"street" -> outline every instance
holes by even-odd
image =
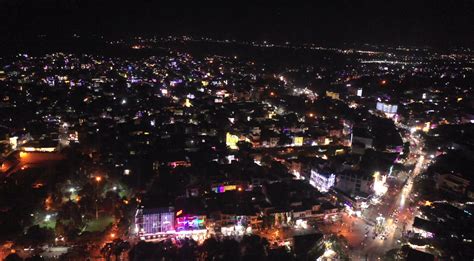
[[[354,215],[344,214],[341,220],[328,225],[324,225],[321,229],[324,233],[333,233],[342,236],[347,239],[351,252],[351,256],[353,260],[375,260],[379,257],[382,257],[387,251],[401,246],[403,235],[406,231],[410,230],[416,213],[414,206],[410,206],[412,195],[413,179],[424,169],[425,157],[421,151],[421,142],[411,135],[410,142],[413,146],[405,165],[413,168],[408,172],[399,172],[396,176],[389,179],[387,192],[375,202],[371,202],[368,208],[362,211],[360,218]]]

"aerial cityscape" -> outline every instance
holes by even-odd
[[[44,26],[31,23],[11,27],[15,32],[6,32],[0,54],[0,260],[356,260],[474,260],[474,99],[474,73],[473,24],[466,24],[464,33],[446,29],[451,25],[432,17],[426,21],[451,33],[437,35],[432,27],[426,42],[419,42],[410,37],[396,41],[377,30],[378,26],[358,33],[371,35],[370,40],[333,38],[324,41],[284,32],[275,37],[257,25],[247,37],[243,37],[238,25],[242,23],[234,13],[224,34],[220,28],[201,29],[203,21],[174,28],[177,32],[155,32],[147,27],[147,33],[138,33],[125,26],[125,34],[107,33],[105,23],[92,30],[88,22],[70,31],[65,28],[72,25],[48,21],[50,28],[62,28],[61,35],[37,29]],[[287,11],[283,8],[276,11],[278,17],[312,11]],[[217,21],[200,14],[182,23],[201,18],[210,24]],[[254,11],[241,19],[256,20]],[[344,23],[338,22],[332,29],[341,29]],[[359,20],[351,29],[363,26]],[[17,19],[7,15],[11,24]],[[261,18],[275,19],[271,14]]]

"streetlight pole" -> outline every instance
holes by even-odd
[[[100,176],[96,176],[95,179],[97,185],[96,190],[96,220],[98,220],[98,200],[99,188],[99,184],[102,179]]]

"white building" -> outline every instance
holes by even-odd
[[[316,188],[321,192],[327,192],[335,183],[335,175],[331,173],[314,170],[313,169],[311,170],[310,183],[311,185]]]

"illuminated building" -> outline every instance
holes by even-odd
[[[232,213],[222,213],[220,216],[220,221],[221,233],[225,236],[229,236],[236,235],[241,236],[245,234],[252,234],[252,229],[257,227],[262,221],[258,219],[258,216],[254,213],[238,213],[240,214]]]
[[[302,137],[294,137],[293,140],[293,146],[302,146],[303,144],[304,138]]]
[[[156,238],[163,235],[174,233],[175,231],[174,224],[175,226],[175,212],[173,207],[169,207],[167,208],[153,208],[149,209],[141,208],[137,209],[135,216],[135,231],[141,239],[151,239]]]
[[[377,110],[382,112],[386,114],[388,117],[392,117],[393,116],[397,113],[398,109],[398,105],[395,105],[381,102],[377,102],[376,107]]]
[[[332,98],[330,99],[334,99],[339,100],[340,98],[340,97],[339,93],[328,91],[326,91],[326,96]]]
[[[331,173],[327,173],[319,172],[315,170],[311,170],[310,184],[321,192],[327,192],[335,183],[335,175]]]
[[[59,150],[59,145],[57,142],[37,141],[30,141],[20,147],[20,150],[26,152],[55,152]]]

